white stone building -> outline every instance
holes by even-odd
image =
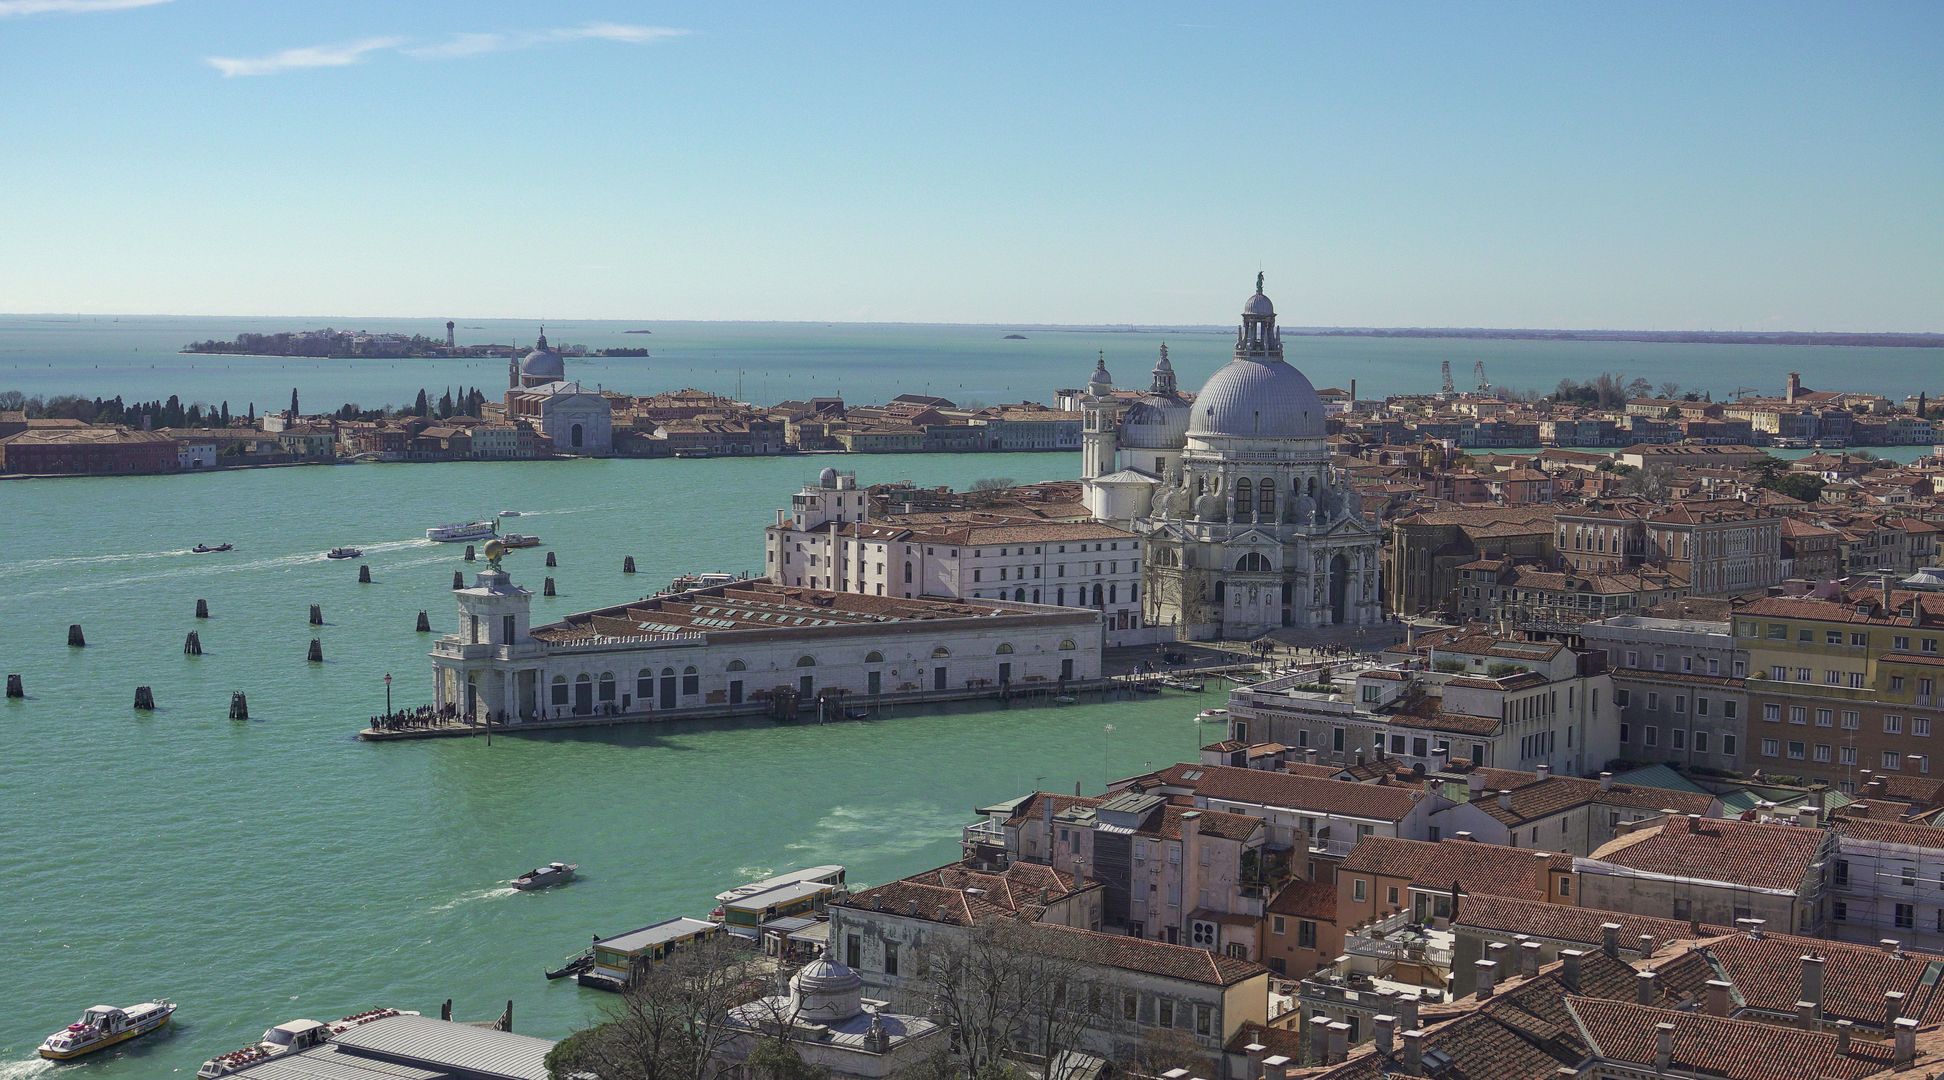
[[[1347,477],[1331,463],[1324,406],[1306,376],[1285,361],[1274,310],[1258,275],[1257,290],[1245,303],[1232,361],[1213,375],[1190,405],[1171,392],[1173,375],[1165,362],[1156,366],[1154,392],[1128,407],[1114,393],[1104,363],[1096,369],[1086,397],[1083,472],[1089,506],[1105,521],[1122,522],[1144,538],[1143,607],[1146,621],[1189,639],[1250,639],[1280,628],[1316,629],[1375,625],[1382,621],[1377,530],[1365,522]]]
[[[802,488],[765,531],[765,574],[779,584],[876,596],[1010,601],[1100,612],[1108,647],[1159,641],[1167,633],[1144,623],[1141,604],[1142,572],[1139,536],[1106,523],[1053,521],[997,512],[924,513],[873,520],[869,496],[852,475],[825,468],[816,483]]]
[[[495,566],[477,574],[474,586],[455,591],[460,625],[432,648],[435,703],[469,715],[517,722],[607,715],[670,716],[725,715],[814,708],[822,698],[890,702],[954,698],[1095,682],[1101,677],[1101,618],[1096,611],[1009,603],[894,599],[775,585],[766,581],[736,582],[570,615],[558,623],[530,627],[531,593]]]
[[[562,354],[549,347],[544,331],[539,336],[534,350],[518,363],[509,361],[509,388],[504,399],[508,419],[528,421],[552,441],[555,452],[579,455],[601,456],[612,452],[612,405],[602,393],[566,379]]]

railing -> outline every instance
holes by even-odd
[[[1004,847],[1006,842],[1004,829],[995,819],[988,818],[962,827],[962,842]]]
[[[1311,855],[1332,858],[1345,858],[1356,845],[1357,840],[1326,839],[1312,838],[1309,842],[1309,851]]]

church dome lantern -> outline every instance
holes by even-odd
[[[520,362],[520,382],[527,387],[546,383],[565,381],[564,361],[560,353],[550,347],[543,329],[538,337],[535,348]]]
[[[1285,361],[1272,303],[1263,290],[1263,275],[1259,273],[1256,292],[1245,301],[1233,359],[1211,377],[1194,402],[1188,435],[1239,438],[1322,439],[1328,434],[1323,403],[1307,377]]]

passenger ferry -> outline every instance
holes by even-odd
[[[338,1034],[374,1020],[403,1015],[418,1015],[394,1009],[381,1008],[345,1017],[330,1024],[307,1019],[297,1019],[267,1029],[257,1044],[219,1055],[205,1062],[196,1074],[199,1080],[213,1080],[278,1056],[297,1053],[324,1044]]]
[[[449,524],[427,529],[425,535],[428,540],[439,542],[464,542],[491,539],[496,535],[497,522],[492,520],[460,524]]]
[[[71,1060],[156,1030],[167,1024],[177,1006],[165,998],[124,1008],[99,1005],[87,1009],[77,1022],[48,1036],[38,1048],[39,1057],[59,1061]]]

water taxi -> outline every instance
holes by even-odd
[[[439,542],[463,542],[490,539],[496,535],[498,522],[490,520],[449,524],[426,529],[425,535],[428,540]]]
[[[61,1062],[77,1058],[156,1030],[167,1024],[177,1006],[165,998],[123,1008],[99,1005],[87,1009],[77,1022],[48,1036],[38,1048],[39,1057]]]
[[[511,884],[514,889],[524,891],[532,891],[566,883],[573,880],[578,868],[578,864],[568,864],[556,861],[528,871],[512,880]]]
[[[336,547],[327,552],[326,557],[333,560],[361,558],[363,554],[361,550],[354,547]]]
[[[499,538],[504,547],[510,549],[538,547],[542,542],[541,538],[535,535],[527,535],[515,533],[508,533]]]
[[[191,549],[192,553],[219,553],[233,551],[233,545],[226,542],[216,546],[210,546],[199,542],[195,547]]]
[[[279,1056],[298,1053],[322,1045],[338,1034],[374,1020],[403,1015],[418,1015],[395,1009],[380,1008],[348,1016],[330,1024],[307,1019],[292,1020],[267,1029],[258,1043],[219,1055],[203,1063],[196,1075],[199,1080],[212,1080]]]

